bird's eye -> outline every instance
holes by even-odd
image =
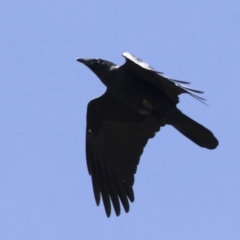
[[[99,65],[101,61],[98,59],[97,62]]]

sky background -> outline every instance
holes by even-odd
[[[5,240],[80,240],[160,239],[175,240],[219,240],[240,239],[240,103],[240,1],[209,0],[197,1],[161,0],[145,1],[141,0],[115,1],[106,0],[40,1],[24,1],[1,0],[0,5],[0,202],[0,239]],[[113,215],[107,219],[102,203],[99,208],[95,204],[90,177],[87,172],[85,156],[85,146],[86,106],[90,100],[103,94],[105,88],[96,76],[83,65],[74,60],[79,57],[102,58],[120,65],[125,62],[121,54],[126,51],[132,53],[172,78],[189,81],[192,87],[203,91],[209,107],[186,95],[182,95],[178,107],[186,114],[213,131],[221,144],[215,151],[201,148],[191,142],[170,126],[163,127],[155,138],[150,140],[141,158],[134,184],[135,201],[131,206],[128,215],[123,210],[120,217]]]

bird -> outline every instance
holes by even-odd
[[[89,68],[101,81],[106,87],[105,93],[101,96],[90,101],[87,106],[86,129],[86,156],[88,172],[91,176],[94,195],[97,206],[99,206],[102,199],[107,217],[110,217],[112,208],[114,209],[116,216],[120,215],[122,206],[126,213],[130,210],[130,202],[134,202],[134,193],[133,191],[134,179],[141,156],[146,145],[149,139],[154,137],[161,127],[167,125],[171,125],[182,134],[193,142],[201,147],[209,149],[215,149],[218,145],[218,141],[211,131],[182,113],[177,107],[180,94],[186,93],[202,102],[206,100],[198,95],[204,92],[193,89],[188,86],[189,82],[176,80],[165,77],[162,72],[158,72],[148,64],[130,53],[125,52],[121,55],[125,58],[125,63],[119,66],[109,61],[98,58],[89,59],[85,58],[75,59]]]

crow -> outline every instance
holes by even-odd
[[[162,72],[155,71],[151,66],[126,51],[123,55],[126,61],[123,65],[119,66],[113,63],[99,58],[93,59],[88,59],[78,58],[77,61],[82,63],[95,73],[102,82],[107,88],[105,93],[101,96],[90,101],[87,108],[86,145],[86,155],[88,171],[91,176],[94,194],[97,206],[102,199],[107,217],[111,216],[111,205],[113,206],[116,215],[120,216],[120,202],[127,213],[129,210],[129,201],[134,202],[134,194],[133,190],[134,178],[143,150],[149,139],[154,137],[157,132],[166,124],[171,125],[193,142],[202,147],[209,149],[214,149],[218,146],[218,141],[214,136],[211,131],[193,120],[182,113],[176,106],[179,101],[178,96],[183,93],[187,93],[204,103],[204,99],[197,94],[202,92],[186,86],[189,82],[175,80],[165,77]]]

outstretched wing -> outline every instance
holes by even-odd
[[[196,93],[201,94],[199,93],[203,93],[202,91],[196,90],[186,86],[183,84],[190,84],[187,82],[170,79],[166,77],[164,77],[162,72],[155,71],[151,66],[133,55],[129,53],[126,52],[122,54],[125,58],[127,62],[121,67],[126,68],[134,73],[134,74],[142,79],[151,83],[160,89],[172,102],[176,104],[179,102],[178,95],[182,94],[183,93],[187,93],[191,95],[193,97],[204,103],[205,99],[195,94]]]
[[[100,205],[100,198],[102,198],[107,216],[109,217],[111,213],[111,201],[114,208],[116,215],[120,215],[120,201],[127,213],[129,210],[129,201],[134,202],[134,195],[132,187],[134,183],[134,175],[136,172],[140,157],[149,138],[153,138],[155,134],[164,124],[152,116],[144,116],[138,113],[132,111],[123,105],[107,90],[102,96],[89,102],[87,112],[86,145],[86,152],[88,171],[92,178],[92,182],[96,203]]]

